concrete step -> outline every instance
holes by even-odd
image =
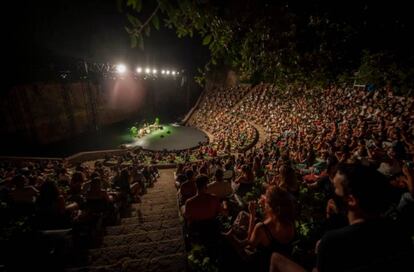
[[[122,224],[131,224],[141,223],[164,220],[179,219],[178,214],[179,213],[175,210],[174,212],[168,213],[162,213],[150,215],[145,215],[139,214],[136,216],[126,218],[122,218],[121,223]]]
[[[176,207],[170,207],[162,209],[145,209],[137,207],[133,207],[131,214],[131,217],[138,216],[153,216],[167,214],[178,214],[178,208]]]
[[[146,210],[150,211],[158,209],[167,209],[176,208],[177,206],[177,202],[173,202],[175,203],[165,203],[147,204],[134,204],[134,208],[139,209],[142,211],[146,211]]]
[[[102,248],[89,250],[89,265],[95,266],[100,265],[108,265],[113,264],[127,258],[132,259],[150,259],[162,256],[186,252],[185,251],[184,243],[182,239],[174,239],[172,240],[167,240],[158,242],[142,243]]]
[[[149,259],[147,258],[132,259],[130,258],[124,258],[112,264],[108,265],[89,266],[70,268],[65,270],[65,272],[117,272],[126,271],[130,272],[147,271],[153,271],[172,272],[185,271],[186,267],[187,257],[185,253],[176,253]]]
[[[182,225],[180,221],[176,219],[172,219],[168,220],[164,220],[148,222],[140,223],[132,224],[134,223],[115,226],[111,226],[106,228],[106,235],[120,235],[127,234],[140,231],[152,231],[165,229],[169,228],[178,227]]]
[[[132,260],[125,262],[124,267],[127,272],[145,271],[152,272],[179,272],[186,271],[187,257],[185,253],[179,253],[177,254],[173,254],[157,258],[153,258],[147,263],[140,260]]]
[[[176,239],[182,237],[182,227],[175,227],[171,228],[153,231],[144,231],[134,232],[129,234],[119,235],[115,235],[105,236],[101,247],[109,247],[125,245],[130,245],[140,243],[145,243]]]

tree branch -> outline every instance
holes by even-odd
[[[158,3],[157,7],[155,9],[147,20],[144,22],[136,33],[138,34],[142,34],[141,33],[145,27],[149,24],[152,19],[157,13],[160,8],[160,3]]]

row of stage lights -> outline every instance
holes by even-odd
[[[156,75],[158,74],[158,70],[156,69],[152,69],[148,68],[148,67],[144,69],[141,67],[137,67],[136,70],[137,73],[140,74],[152,75]],[[122,64],[118,64],[117,66],[116,64],[116,72],[119,74],[124,74],[127,72],[127,68],[126,65]],[[179,75],[179,72],[174,70],[161,70],[160,74],[169,76],[170,75],[175,76]]]

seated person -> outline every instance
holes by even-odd
[[[10,193],[10,198],[13,203],[18,205],[21,204],[23,205],[28,204],[33,204],[39,192],[32,186],[26,186],[26,180],[24,176],[18,175],[12,179],[12,182],[15,187]]]
[[[242,197],[248,192],[251,190],[254,184],[254,178],[255,180],[254,174],[251,168],[248,164],[244,164],[241,169],[242,175],[234,181],[236,182],[234,183],[238,184],[236,191],[237,194]]]
[[[393,222],[385,219],[380,216],[389,206],[388,199],[389,185],[383,175],[371,168],[359,165],[346,164],[339,167],[334,179],[335,193],[345,202],[349,225],[343,228],[327,232],[322,238],[317,249],[317,271],[321,272],[328,271],[412,271],[414,267],[412,261],[414,254],[413,244],[409,236]],[[302,267],[280,254],[272,254],[270,271],[305,271]]]
[[[102,189],[101,185],[101,181],[99,177],[95,177],[90,183],[90,186],[88,191],[86,192],[85,197],[88,200],[101,200],[106,203],[109,203],[113,201],[106,191]]]
[[[230,182],[234,181],[235,175],[234,169],[233,168],[233,164],[231,162],[227,162],[225,165],[225,170],[223,174],[223,178],[226,182]]]
[[[410,166],[404,165],[403,172],[405,177],[404,181],[406,185],[408,191],[402,194],[397,208],[399,212],[398,218],[403,227],[408,231],[410,235],[414,235],[414,169]]]
[[[179,174],[175,179],[175,186],[177,190],[180,189],[181,185],[185,182],[187,181],[187,177],[183,174]]]
[[[115,210],[112,204],[114,200],[112,196],[111,196],[102,188],[101,183],[102,185],[100,177],[95,177],[90,183],[89,189],[85,195],[86,202],[82,211],[82,215],[79,221],[91,219],[94,219],[96,215],[103,215],[105,220],[109,220],[113,221],[117,218],[113,218]]]
[[[287,164],[283,164],[279,169],[279,176],[275,178],[273,182],[274,182],[276,186],[285,190],[289,191],[289,192],[294,194],[298,192],[299,188],[299,187],[295,171],[291,166]]]
[[[209,180],[207,176],[203,175],[199,175],[196,179],[195,182],[197,189],[196,195],[188,199],[185,203],[183,214],[188,223],[190,224],[197,221],[205,221],[215,219],[221,211],[221,205],[218,197],[212,195],[207,192],[207,185]]]
[[[75,204],[70,204],[66,205],[65,200],[61,193],[56,185],[55,181],[51,180],[47,180],[42,184],[40,188],[40,192],[39,196],[36,201],[36,224],[39,229],[58,229],[70,227],[71,223],[71,219],[68,213],[74,211],[79,207]]]
[[[293,196],[287,191],[275,186],[269,186],[263,199],[265,212],[265,219],[261,222],[256,223],[256,206],[255,202],[249,202],[249,213],[250,211],[247,239],[241,241],[234,235],[232,230],[226,235],[241,257],[248,261],[250,256],[245,249],[257,249],[256,260],[255,264],[258,271],[268,271],[269,265],[269,260],[272,252],[279,252],[285,255],[290,255],[290,243],[293,239],[295,234],[294,221],[295,201]]]
[[[126,168],[121,171],[121,172],[119,176],[115,176],[113,179],[112,183],[112,187],[118,191],[119,192],[119,196],[123,204],[129,204],[139,199],[139,192],[140,188],[139,183],[130,184],[132,177],[129,170]]]
[[[196,185],[195,183],[194,172],[191,170],[187,170],[186,173],[187,181],[181,184],[179,191],[177,192],[179,204],[180,207],[184,205],[188,199],[196,195],[197,191]]]
[[[207,185],[207,192],[211,194],[215,195],[220,199],[224,199],[234,193],[230,182],[225,182],[223,178],[223,170],[219,169],[218,168],[215,172],[215,181]]]

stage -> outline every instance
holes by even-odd
[[[177,125],[175,124],[170,124],[166,125],[161,125],[162,129],[157,129],[142,137],[138,138],[133,142],[125,145],[128,148],[141,147],[146,150],[157,151],[164,151],[162,150],[172,151],[183,150],[193,148],[198,146],[200,142],[207,142],[208,138],[206,134],[202,131],[196,128]]]

